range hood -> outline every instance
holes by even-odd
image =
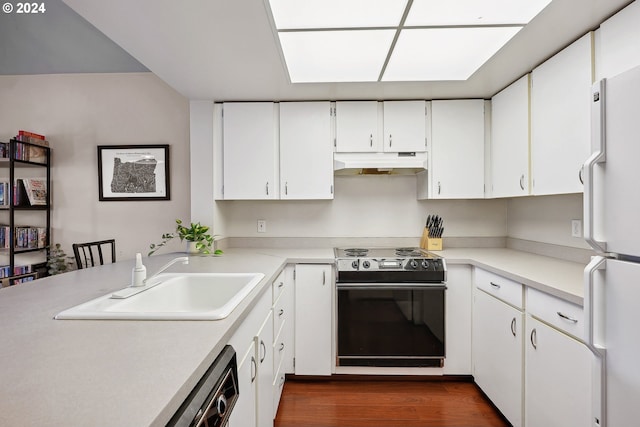
[[[412,152],[410,153],[334,153],[334,171],[335,175],[413,175],[427,169],[427,153],[423,152],[417,153]]]

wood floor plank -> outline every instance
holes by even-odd
[[[304,380],[294,378],[286,382],[275,422],[275,427],[369,427],[374,426],[399,427],[509,427],[508,423],[486,398],[474,383],[458,381],[434,381],[430,380],[418,381],[360,379],[348,380]]]

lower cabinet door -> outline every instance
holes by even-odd
[[[332,298],[333,290],[332,265],[323,265],[297,264],[296,268],[295,289],[295,375],[331,375],[333,366],[332,355]]]
[[[252,339],[249,350],[239,362],[238,367],[238,377],[239,397],[233,409],[228,423],[230,427],[256,427],[256,387],[257,365],[255,344]]]
[[[526,416],[525,425],[529,427],[549,427],[590,426],[591,414],[592,356],[587,347],[577,340],[539,321],[531,316],[526,317],[526,343],[525,412]]]
[[[273,321],[272,310],[265,320],[256,338],[257,352],[258,375],[257,382],[257,427],[273,427],[273,389],[272,385],[274,372],[273,367]]]
[[[474,307],[473,350],[474,358],[474,380],[514,427],[521,427],[523,423],[523,315],[521,311],[476,288]]]

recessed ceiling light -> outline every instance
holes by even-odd
[[[329,31],[283,32],[279,33],[283,53],[292,83],[315,82],[356,82],[377,81],[381,71],[396,30],[348,30],[346,31]]]
[[[475,27],[469,28],[406,29],[401,32],[381,81],[423,81],[446,80],[466,80],[510,39],[519,31],[522,27]]]
[[[552,0],[414,0],[404,26],[450,26],[473,25],[526,24],[549,4]]]
[[[330,28],[395,27],[399,25],[408,0],[374,0],[330,0],[268,0],[277,30],[290,29],[297,29]]]
[[[545,7],[552,0],[412,0],[270,0],[264,0],[267,11],[270,12],[291,83],[461,80],[467,79]]]

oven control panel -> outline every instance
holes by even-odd
[[[438,259],[414,258],[405,259],[397,258],[398,259],[376,258],[360,258],[356,259],[337,259],[337,270],[340,271],[428,271],[440,271],[444,270],[444,259]]]

